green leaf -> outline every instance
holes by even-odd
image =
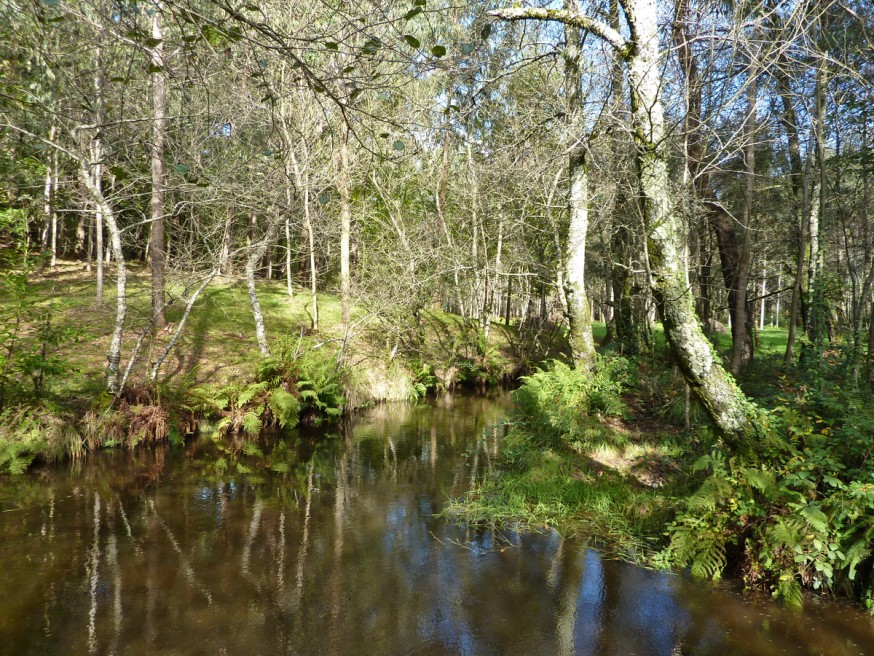
[[[424,7],[426,4],[426,0],[413,0],[412,4],[416,7]]]
[[[371,37],[371,38],[367,40],[361,49],[364,54],[370,55],[375,54],[382,45],[381,40],[375,37]]]
[[[173,164],[172,168],[174,172],[182,174],[186,174],[190,172],[190,166],[185,164]]]
[[[445,55],[447,51],[445,47],[441,45],[436,45],[431,48],[430,52],[436,57],[441,57]]]
[[[468,55],[475,51],[476,45],[472,43],[462,43],[460,49],[463,55]]]
[[[201,29],[204,39],[212,46],[217,46],[221,43],[222,36],[221,32],[217,29],[210,25],[206,25]]]
[[[323,205],[327,204],[330,200],[330,198],[328,194],[323,193],[318,195],[317,199],[319,203]]]
[[[419,7],[415,7],[407,12],[403,17],[405,20],[409,20],[422,13],[422,9]]]
[[[335,42],[327,42],[323,45],[325,45],[326,49],[333,51],[338,51],[338,44]]]
[[[403,37],[407,44],[414,48],[418,49],[421,44],[419,40],[413,36],[409,34],[405,34]]]
[[[487,40],[492,32],[492,24],[487,24],[481,29],[480,35],[482,40]]]
[[[145,45],[150,48],[153,48],[159,45],[163,42],[163,39],[150,36],[145,39]]]
[[[405,145],[403,141],[398,140],[393,143],[393,148],[394,150],[399,152],[404,150],[405,149]]]

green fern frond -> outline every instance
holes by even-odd
[[[277,422],[282,427],[292,427],[297,424],[300,407],[299,400],[286,390],[281,388],[277,388],[272,391],[268,400],[268,404]]]
[[[252,435],[256,435],[261,432],[263,426],[260,414],[253,411],[246,411],[242,418],[242,427],[245,433]]]
[[[240,394],[237,400],[238,405],[242,407],[246,405],[250,402],[257,396],[268,389],[268,383],[263,381],[261,382],[253,383],[246,387]]]

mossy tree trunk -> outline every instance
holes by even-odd
[[[574,362],[577,367],[588,368],[594,364],[595,350],[591,321],[591,314],[585,287],[586,241],[588,229],[588,175],[582,131],[583,124],[582,89],[580,65],[581,53],[581,30],[575,26],[565,23],[565,75],[567,96],[567,137],[569,148],[568,170],[569,184],[567,200],[570,220],[565,282],[570,330],[569,339]],[[577,9],[575,0],[565,0],[565,8]]]

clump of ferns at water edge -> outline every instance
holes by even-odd
[[[268,427],[292,428],[300,422],[315,424],[338,419],[342,414],[345,404],[343,391],[347,373],[342,367],[338,367],[333,358],[307,340],[299,339],[282,343],[275,356],[263,359],[257,367],[255,380],[248,383],[198,387],[193,391],[204,414],[218,419],[214,433],[215,437],[244,433],[253,437]]]

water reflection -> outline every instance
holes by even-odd
[[[48,470],[0,485],[0,654],[635,654],[874,654],[874,628],[869,617],[845,605],[814,603],[802,614],[786,612],[768,602],[602,559],[597,551],[553,533],[523,534],[451,526],[435,517],[448,497],[457,495],[493,466],[502,431],[495,427],[506,410],[506,399],[454,398],[432,407],[380,407],[335,437],[222,449],[205,440],[181,450],[105,453],[82,464]]]

